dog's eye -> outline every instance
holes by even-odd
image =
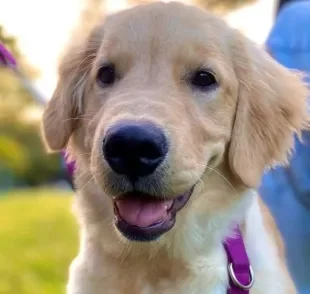
[[[198,71],[192,76],[191,82],[194,86],[199,88],[204,89],[213,85],[217,84],[217,81],[214,74],[208,71],[202,70]]]
[[[101,67],[98,72],[97,78],[99,82],[103,85],[110,85],[114,83],[115,81],[115,69],[113,65],[106,65],[102,67]]]

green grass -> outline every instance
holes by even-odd
[[[71,212],[72,193],[55,190],[16,190],[12,192],[0,195],[0,294],[52,294],[65,293],[65,288],[68,272],[68,268],[70,263],[76,254],[78,249],[77,228],[74,217]]]

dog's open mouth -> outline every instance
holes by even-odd
[[[128,239],[134,241],[151,241],[155,240],[174,226],[177,212],[185,206],[189,199],[194,189],[193,186],[190,190],[172,200],[157,199],[151,195],[143,194],[138,192],[134,193],[129,193],[120,197],[114,201],[115,224],[119,231]]]

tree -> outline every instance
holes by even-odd
[[[59,158],[57,155],[53,156],[47,156],[40,139],[39,132],[39,122],[29,123],[22,119],[24,110],[31,106],[35,105],[33,98],[25,88],[21,85],[20,81],[10,69],[0,67],[0,168],[0,178],[6,178],[5,183],[0,183],[4,185],[9,182],[16,183],[23,183],[29,185],[34,185],[39,184],[53,177],[59,173],[60,169]],[[0,26],[0,42],[4,44],[13,54],[22,70],[27,76],[34,77],[38,72],[29,65],[24,57],[20,52],[15,38],[7,34],[2,26]]]
[[[214,11],[220,13],[224,13],[248,4],[255,2],[257,0],[192,0],[192,3],[195,3],[199,5],[212,11]],[[129,0],[129,3],[133,4],[137,4],[151,2],[150,0]]]
[[[88,31],[92,26],[101,16],[103,11],[104,5],[109,3],[109,1],[113,2],[114,0],[84,0],[84,8],[80,15],[80,19],[79,24],[76,28],[76,32],[81,34]],[[258,0],[193,0],[191,1],[194,5],[195,3],[203,7],[216,12],[223,13],[233,10],[248,4],[253,3]],[[127,0],[128,4],[139,4],[153,2],[156,0]]]
[[[0,67],[0,78],[1,82],[0,87],[0,105],[1,109],[0,118],[4,116],[7,117],[15,116],[19,111],[28,105],[33,104],[33,100],[30,94],[23,87],[20,83],[15,75],[6,68]],[[18,61],[19,66],[25,74],[29,77],[34,78],[38,75],[38,71],[29,65],[24,57],[18,49],[17,42],[13,37],[8,35],[5,31],[4,27],[0,25],[0,42],[4,44],[10,51]]]
[[[225,13],[231,10],[236,9],[241,7],[255,2],[257,0],[193,0],[198,4],[212,11],[213,11],[220,13]]]
[[[100,0],[84,0],[84,7],[80,13],[78,24],[75,28],[73,35],[73,39],[76,36],[80,36],[84,34],[87,34],[93,26],[95,24],[99,21],[103,11],[102,7],[105,2],[106,1]]]

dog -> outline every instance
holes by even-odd
[[[176,2],[164,3],[156,2],[136,6],[108,16],[92,28],[80,41],[74,40],[62,58],[59,68],[59,80],[54,93],[43,115],[42,130],[47,147],[54,152],[67,148],[76,162],[75,183],[77,189],[74,208],[80,224],[80,251],[70,267],[67,294],[208,294],[223,294],[228,292],[230,277],[227,268],[228,262],[223,243],[228,238],[234,238],[235,227],[239,227],[255,280],[253,286],[240,293],[289,294],[297,293],[285,262],[285,249],[273,219],[256,191],[265,169],[286,161],[293,147],[293,135],[301,132],[307,123],[306,90],[299,75],[289,71],[274,61],[269,55],[215,15],[195,7]]]

